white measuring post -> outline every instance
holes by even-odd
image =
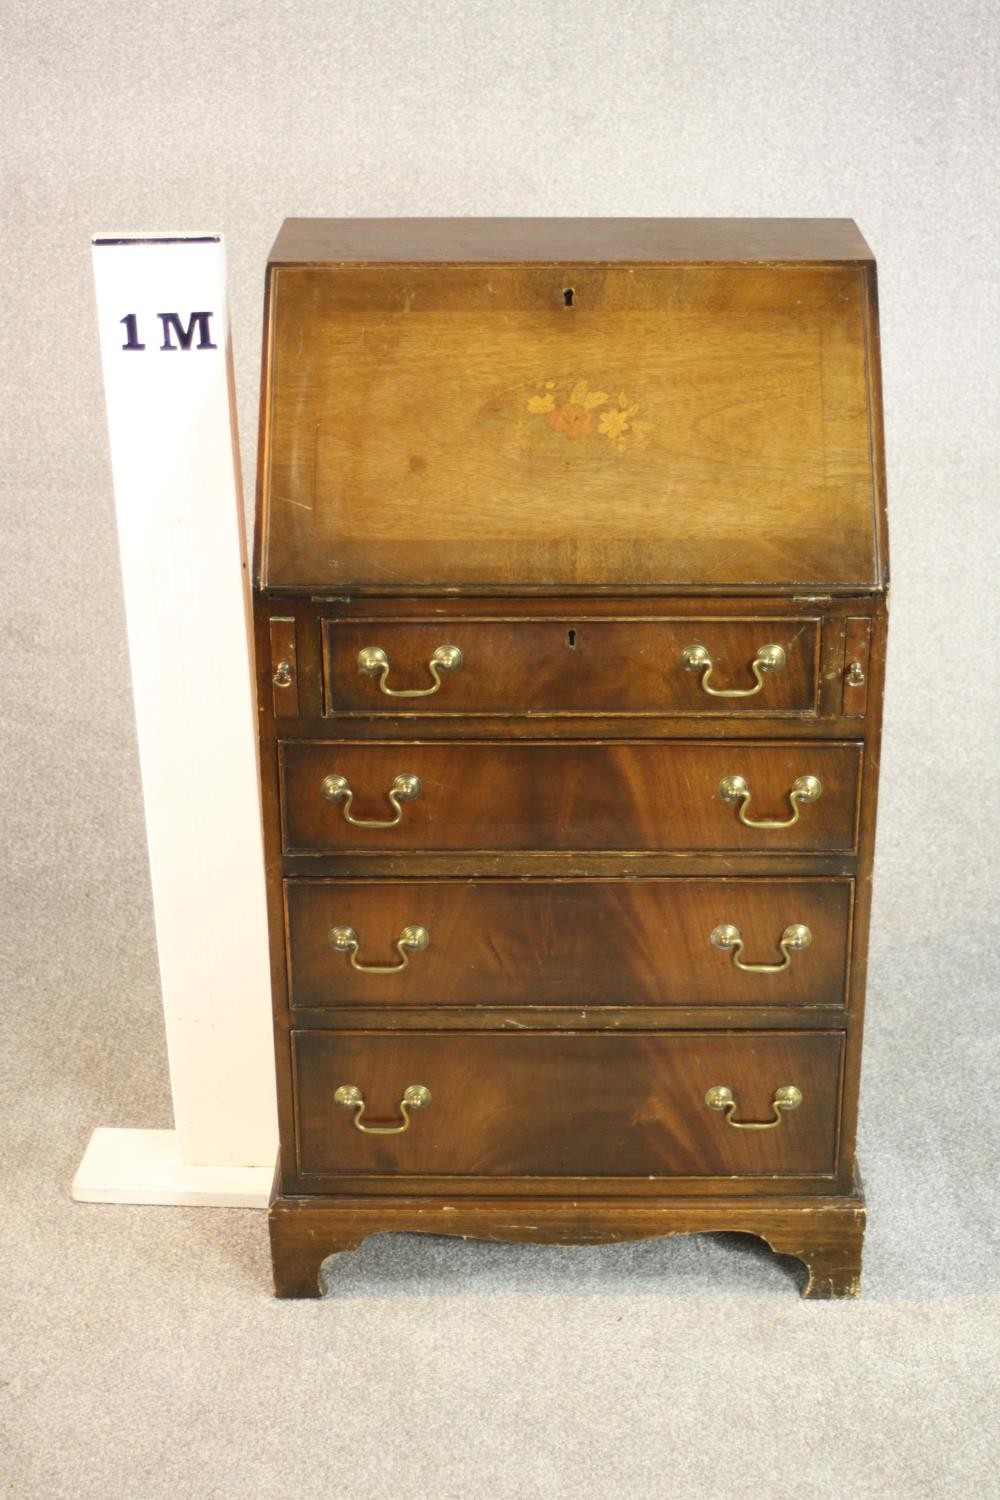
[[[93,261],[149,860],[175,1130],[97,1128],[74,1180],[73,1197],[85,1201],[266,1205],[274,1168],[277,1134],[262,840],[250,642],[250,596],[234,402],[224,246],[218,234],[106,235],[93,239]]]

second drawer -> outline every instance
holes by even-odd
[[[839,1006],[845,1001],[853,885],[849,879],[674,879],[554,880],[288,881],[285,888],[291,1004],[296,1008],[356,1005],[656,1005]]]
[[[779,852],[853,852],[862,750],[858,743],[807,741],[711,743],[684,741],[658,742],[320,742],[296,741],[280,745],[283,834],[286,853],[461,850],[584,851],[653,850]]]

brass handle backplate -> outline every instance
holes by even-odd
[[[338,774],[330,774],[321,783],[321,792],[326,800],[343,803],[342,811],[345,821],[355,827],[384,829],[397,826],[402,819],[403,809],[400,804],[405,801],[414,800],[420,796],[422,787],[419,777],[409,773],[397,775],[387,793],[388,801],[395,811],[392,819],[382,820],[361,819],[352,815],[351,809],[354,793],[346,777]]]
[[[722,951],[731,953],[733,966],[744,972],[766,974],[783,972],[790,967],[792,951],[800,951],[808,947],[813,939],[810,929],[805,924],[792,924],[785,928],[779,943],[783,958],[782,962],[776,964],[743,962],[741,956],[744,944],[740,930],[732,924],[721,924],[710,933],[710,941],[714,947]]]
[[[705,1096],[705,1104],[712,1110],[725,1112],[727,1123],[734,1128],[744,1130],[763,1130],[775,1128],[782,1123],[782,1112],[797,1109],[802,1103],[802,1092],[794,1085],[781,1086],[775,1090],[772,1101],[774,1116],[771,1120],[759,1122],[738,1121],[732,1118],[737,1105],[733,1092],[728,1086],[717,1085],[709,1089]]]
[[[434,651],[427,665],[434,683],[431,687],[419,689],[396,689],[389,687],[387,681],[390,669],[388,654],[380,646],[365,646],[359,653],[357,659],[358,670],[364,674],[379,677],[379,689],[384,695],[397,698],[420,698],[436,694],[442,686],[441,672],[456,672],[463,666],[463,656],[460,648],[450,645],[441,645]]]
[[[336,1090],[334,1096],[335,1103],[355,1110],[354,1127],[363,1133],[385,1135],[402,1133],[409,1129],[411,1121],[410,1112],[423,1109],[430,1105],[432,1096],[428,1088],[423,1085],[411,1085],[406,1088],[399,1106],[402,1122],[386,1125],[364,1124],[366,1104],[361,1090],[353,1085],[341,1085]]]
[[[756,684],[749,688],[735,688],[723,689],[712,686],[710,680],[715,666],[707,648],[700,644],[693,644],[683,649],[681,656],[684,669],[690,672],[703,672],[700,682],[701,689],[708,695],[721,698],[745,698],[758,694],[763,688],[763,674],[781,670],[786,665],[786,653],[779,644],[767,644],[758,649],[750,665]]]
[[[744,826],[760,829],[775,829],[793,826],[800,820],[800,804],[816,802],[822,792],[822,785],[819,779],[812,775],[802,775],[795,780],[788,795],[793,816],[783,820],[763,819],[752,819],[746,816],[752,793],[747,782],[741,775],[729,775],[719,783],[719,793],[724,801],[739,804],[738,812],[739,820]]]
[[[328,934],[329,944],[335,952],[348,954],[351,967],[361,973],[382,975],[402,972],[409,966],[409,953],[426,950],[430,941],[430,935],[425,927],[418,925],[407,925],[401,931],[394,945],[400,957],[400,962],[386,965],[360,963],[357,957],[359,941],[355,930],[348,925],[334,926]]]

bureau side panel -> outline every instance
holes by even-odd
[[[271,619],[285,614],[262,594],[254,593],[254,639],[259,741],[259,760],[261,784],[271,988],[273,1011],[280,1146],[279,1157],[281,1179],[285,1184],[294,1178],[294,1104],[287,1020],[289,998],[285,952],[285,926],[280,812],[272,656]],[[291,721],[284,717],[281,721],[283,730]]]
[[[864,1018],[868,972],[868,957],[877,825],[877,811],[888,622],[887,602],[881,600],[874,616],[869,664],[868,707],[865,729],[866,752],[862,771],[853,936],[849,979],[851,1002],[845,1059],[843,1109],[841,1140],[841,1166],[845,1171],[853,1165],[855,1157]]]

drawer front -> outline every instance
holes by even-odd
[[[387,713],[520,715],[530,713],[635,714],[816,713],[820,624],[815,618],[592,619],[568,617],[432,621],[328,620],[323,622],[324,701],[327,715]]]
[[[505,1005],[630,1006],[675,1004],[768,1006],[844,1004],[853,884],[848,880],[619,879],[579,880],[288,881],[285,887],[291,1003],[299,1008],[374,1005]],[[781,941],[794,928],[795,935],[782,950]]]
[[[330,1033],[294,1032],[299,1171],[303,1175],[369,1174],[579,1177],[828,1174],[834,1171],[842,1042],[841,1033],[448,1034]],[[400,1134],[362,1134],[360,1124],[393,1128],[404,1121],[403,1093],[418,1084],[430,1092],[429,1104],[409,1112],[410,1126]],[[792,1084],[801,1092],[798,1108],[775,1111],[775,1092]],[[730,1090],[734,1103],[727,1112],[709,1108],[705,1094],[720,1086]],[[764,1124],[777,1114],[781,1123],[771,1129],[740,1130],[738,1123]],[[353,1089],[356,1103],[336,1101],[337,1090]]]
[[[726,850],[750,852],[849,852],[854,848],[861,745],[840,743],[553,743],[285,742],[280,748],[284,844],[287,852],[481,850]],[[816,789],[807,777],[819,782],[819,796],[808,802],[791,797],[794,788]],[[777,827],[747,826],[741,817],[778,823]],[[380,826],[357,826],[351,818]]]

